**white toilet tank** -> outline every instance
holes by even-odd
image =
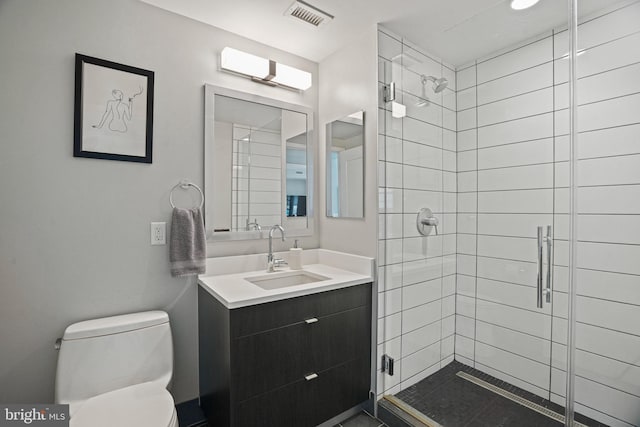
[[[103,393],[146,382],[153,382],[166,389],[171,382],[173,370],[173,347],[168,315],[163,311],[150,311],[85,321],[70,325],[65,331],[60,348],[56,374],[55,395],[56,403],[75,403]]]

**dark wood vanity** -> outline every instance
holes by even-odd
[[[371,283],[303,296],[232,309],[227,308],[200,285],[198,293],[199,330],[200,404],[211,426],[261,427],[272,426],[315,426],[367,400],[369,396],[371,373]]]

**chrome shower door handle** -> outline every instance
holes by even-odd
[[[538,225],[537,230],[537,261],[538,265],[537,278],[537,308],[543,308],[543,239],[543,227]]]
[[[553,272],[553,245],[552,226],[548,224],[547,229],[547,235],[545,238],[547,246],[547,273],[546,288],[544,291],[546,303],[551,303],[552,290]]]
[[[537,308],[543,308],[543,302],[551,303],[553,274],[553,245],[552,226],[548,224],[546,232],[546,237],[543,233],[543,226],[537,226],[537,264],[538,269],[537,274]],[[544,280],[543,276],[544,252],[544,246],[545,242],[547,247],[547,255],[546,259],[547,263],[546,282],[546,287],[543,288],[543,284]]]

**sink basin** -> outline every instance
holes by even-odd
[[[299,285],[312,283],[329,279],[327,277],[304,271],[286,271],[288,272],[272,273],[261,276],[255,276],[244,279],[265,290],[270,290]]]

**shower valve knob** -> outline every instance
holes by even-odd
[[[434,216],[431,210],[427,208],[422,208],[418,213],[416,221],[417,229],[420,234],[424,236],[428,236],[431,231],[431,227],[433,227],[437,236],[438,232],[437,228],[439,224],[439,219]]]
[[[422,220],[422,224],[425,225],[429,226],[433,226],[437,227],[439,225],[439,221],[436,217],[432,217],[430,218],[426,218]]]

